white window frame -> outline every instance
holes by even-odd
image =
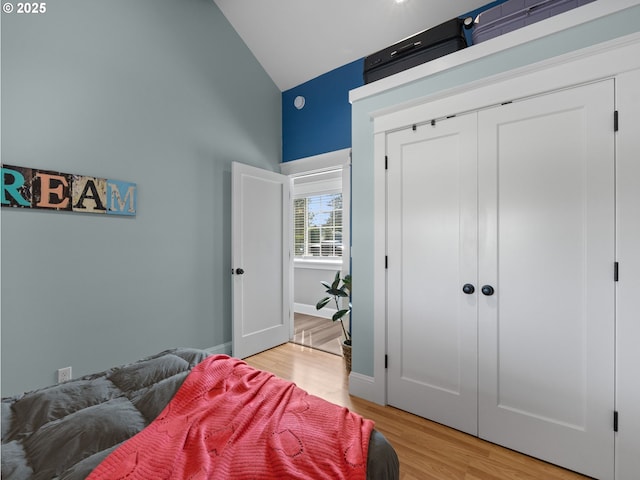
[[[351,149],[347,148],[307,158],[286,162],[280,164],[281,173],[289,176],[292,182],[298,177],[316,173],[325,172],[342,168],[342,197],[343,213],[342,217],[343,227],[343,257],[317,257],[295,258],[293,251],[293,233],[291,237],[291,252],[292,266],[333,271],[341,270],[343,276],[350,274],[350,238],[351,230],[350,211]],[[292,194],[292,210],[293,208],[293,192]]]
[[[315,182],[311,182],[298,185],[294,185],[292,194],[293,198],[293,202],[300,199],[306,199],[319,196],[339,194],[343,197],[341,185],[341,178],[334,179]],[[316,256],[312,255],[296,256],[294,251],[294,263],[297,265],[301,263],[307,263],[311,262],[312,264],[320,262],[330,264],[332,268],[342,263],[342,255],[338,256]],[[305,221],[305,233],[309,231],[308,219],[306,216]],[[340,230],[344,232],[344,222],[341,221]],[[305,237],[305,243],[307,247],[309,243],[309,239]],[[340,212],[343,213],[343,207]],[[294,248],[295,250],[295,240],[294,242]],[[292,210],[295,212],[295,208]]]

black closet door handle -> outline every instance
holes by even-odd
[[[239,275],[241,275],[245,273],[243,269],[241,268],[237,268],[239,269],[236,269],[235,273]]]
[[[471,284],[465,284],[462,289],[462,291],[466,294],[473,294],[475,291],[475,287]]]
[[[493,287],[489,285],[484,285],[481,289],[482,293],[486,296],[491,296],[493,295],[495,291]]]

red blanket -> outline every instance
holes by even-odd
[[[313,479],[365,479],[369,437],[373,428],[373,422],[343,408],[311,395],[296,386],[267,372],[256,370],[240,360],[217,354],[206,359],[194,368],[169,404],[149,426],[119,447],[92,472],[87,480],[159,480],[163,479],[184,480],[218,479],[222,480]]]

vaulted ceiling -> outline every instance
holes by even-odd
[[[399,3],[395,0],[214,0],[217,5],[280,90],[285,91],[329,71],[382,49],[416,33],[487,4],[491,0],[405,0]]]

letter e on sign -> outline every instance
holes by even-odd
[[[71,210],[70,193],[71,175],[55,172],[48,172],[37,170],[33,180],[35,207],[40,208],[62,210]]]

